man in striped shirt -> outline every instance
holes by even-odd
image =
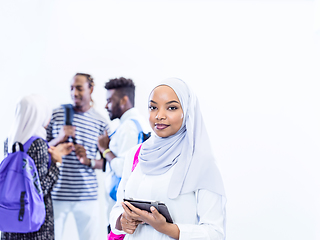
[[[89,74],[77,73],[74,77],[71,83],[71,95],[73,102],[73,108],[74,112],[72,126],[68,126],[64,124],[65,114],[64,108],[60,107],[54,110],[51,120],[47,129],[47,139],[50,145],[54,146],[60,143],[68,141],[73,141],[75,145],[75,150],[63,158],[63,162],[60,168],[60,174],[57,184],[53,187],[52,195],[54,210],[55,240],[61,240],[66,219],[69,212],[73,212],[76,223],[80,240],[94,240],[98,239],[99,213],[97,197],[97,182],[96,175],[93,168],[98,149],[97,142],[98,137],[108,130],[108,126],[104,118],[97,113],[91,106],[91,96],[94,85],[93,79]]]

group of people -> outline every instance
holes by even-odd
[[[213,157],[208,134],[205,127],[197,98],[185,82],[176,78],[167,79],[154,87],[148,99],[149,111],[149,126],[135,107],[135,86],[132,80],[121,77],[109,80],[105,85],[107,93],[106,107],[111,120],[119,119],[119,125],[114,132],[102,116],[93,108],[91,95],[94,87],[94,81],[90,74],[78,73],[71,80],[72,113],[72,125],[65,125],[66,111],[63,105],[52,112],[45,99],[37,95],[30,95],[23,98],[17,104],[15,120],[5,145],[5,152],[10,152],[11,145],[17,141],[23,144],[32,136],[41,137],[33,142],[27,153],[32,157],[38,170],[46,208],[46,220],[37,232],[25,233],[2,232],[1,239],[62,239],[66,218],[71,211],[74,215],[80,240],[99,240],[99,207],[95,169],[103,169],[105,173],[105,190],[109,239],[225,239],[226,206],[226,198],[221,176]],[[153,206],[147,211],[139,209],[123,199],[135,199],[165,203],[172,219],[172,224]],[[148,139],[140,140],[151,127],[152,133]],[[47,166],[49,153],[53,162],[48,170]]]

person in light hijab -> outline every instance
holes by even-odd
[[[170,78],[157,85],[152,91],[149,98],[149,121],[154,133],[147,141],[143,143],[138,157],[139,161],[132,173],[133,158],[137,151],[137,147],[128,152],[125,162],[122,181],[119,186],[117,198],[118,200],[110,215],[112,231],[114,235],[126,234],[123,238],[127,240],[140,239],[148,239],[159,240],[172,239],[189,240],[193,239],[212,240],[225,239],[226,203],[226,197],[221,176],[216,164],[212,153],[208,134],[205,127],[197,98],[185,82],[175,78]],[[166,222],[165,217],[159,213],[155,207],[150,207],[150,212],[139,209],[123,199],[135,199],[147,201],[159,201],[165,203],[171,216],[173,223]]]
[[[54,227],[52,202],[50,193],[54,185],[58,178],[59,171],[58,167],[62,162],[62,156],[68,154],[73,150],[73,143],[67,143],[48,149],[46,140],[46,127],[48,124],[51,117],[51,109],[46,99],[42,96],[33,94],[21,98],[18,102],[16,108],[15,116],[12,127],[5,144],[5,153],[11,152],[13,144],[17,142],[24,144],[33,136],[39,137],[38,139],[34,140],[27,152],[28,155],[34,160],[39,176],[41,187],[43,192],[45,207],[46,205],[46,214],[45,221],[37,232],[21,233],[1,232],[1,240],[13,239],[20,240],[28,239],[29,240],[40,240],[44,239],[49,240],[54,239]],[[52,161],[48,170],[49,155],[48,151],[50,152]]]

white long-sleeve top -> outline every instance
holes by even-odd
[[[124,161],[125,156],[127,151],[134,146],[138,144],[138,138],[139,132],[136,125],[131,119],[134,119],[138,121],[144,133],[148,133],[150,130],[148,125],[141,114],[140,114],[136,108],[131,108],[122,115],[120,119],[120,124],[114,134],[111,138],[109,147],[110,149],[116,157],[110,162],[110,167],[113,173],[120,177],[122,176]]]
[[[142,172],[139,163],[133,172],[131,171],[134,155],[137,151],[137,147],[133,147],[128,153],[125,159],[122,177],[118,190],[117,197],[118,201],[113,208],[110,215],[110,222],[113,233],[118,234],[124,234],[125,232],[115,229],[115,224],[118,218],[124,211],[121,204],[124,198],[132,198],[142,200],[151,200],[164,202],[167,206],[174,223],[179,227],[180,233],[180,240],[220,240],[224,239],[224,214],[222,206],[222,197],[219,195],[204,189],[200,189],[195,192],[180,195],[175,199],[169,199],[167,195],[169,183],[174,169],[174,167],[162,175],[147,175]],[[168,236],[157,231],[149,225],[144,224],[138,226],[133,234],[127,234],[125,238],[127,240],[139,239],[142,240],[148,239],[159,240],[173,239]]]
[[[111,138],[109,146],[110,149],[116,157],[112,161],[106,165],[105,190],[106,204],[107,226],[109,223],[109,215],[112,208],[115,202],[109,195],[111,188],[112,176],[117,174],[118,178],[122,176],[124,161],[127,151],[138,144],[138,138],[139,132],[136,125],[131,119],[134,119],[138,121],[144,133],[148,133],[150,129],[147,123],[135,107],[128,110],[121,116],[119,125],[113,136]]]

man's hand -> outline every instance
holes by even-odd
[[[75,149],[75,152],[78,159],[81,163],[85,165],[90,166],[90,161],[87,157],[86,153],[86,149],[81,145],[77,144],[74,145]]]
[[[99,151],[103,153],[105,150],[109,148],[109,144],[110,140],[107,132],[106,130],[104,134],[99,136],[98,139],[98,145]]]
[[[75,126],[65,125],[63,126],[62,126],[59,132],[59,134],[57,138],[58,143],[57,144],[66,142],[69,136],[74,137],[75,137],[75,128],[76,130]]]

